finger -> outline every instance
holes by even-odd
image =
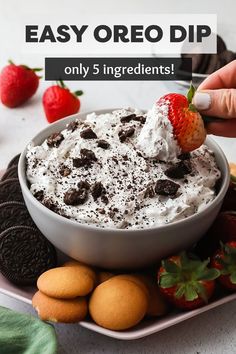
[[[219,136],[230,137],[236,137],[236,119],[231,119],[233,120],[229,120],[222,122],[216,122],[208,123],[206,126],[207,133]]]
[[[203,81],[198,88],[198,90],[216,89],[227,88],[236,88],[236,59],[220,69],[216,71]]]
[[[200,92],[196,92],[193,98],[193,103],[198,110],[204,115],[207,115],[222,118],[228,119],[232,118],[236,118],[236,89],[218,89],[214,90],[206,90]]]

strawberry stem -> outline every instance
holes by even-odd
[[[39,72],[43,70],[43,68],[32,68],[31,70],[35,72]]]
[[[23,64],[21,65],[19,65],[27,70],[31,70],[35,72],[38,72],[43,70],[43,68],[31,68],[28,66]],[[11,65],[15,65],[15,63],[10,59],[9,58],[8,63]]]
[[[66,86],[63,81],[64,80],[59,79],[57,82],[57,85],[63,87],[61,88],[66,88]]]
[[[187,93],[187,98],[190,105],[192,102],[192,100],[196,91],[196,90],[192,84],[191,82],[189,90]]]
[[[10,59],[8,61],[9,64],[14,65],[15,65],[13,61]]]
[[[75,97],[76,96],[80,96],[83,95],[83,91],[82,90],[78,90],[74,92]]]
[[[189,109],[190,111],[195,113],[196,111],[197,113],[197,110],[195,106],[193,105],[195,104],[190,103],[189,105]]]
[[[65,89],[68,89],[70,91],[68,87],[64,84],[63,80],[59,79],[60,80],[56,81],[56,84],[61,87]],[[78,90],[72,93],[75,97],[83,95],[83,91],[82,90]]]

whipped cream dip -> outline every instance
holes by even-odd
[[[185,218],[201,210],[216,197],[215,185],[220,176],[220,172],[216,164],[213,152],[208,147],[204,145],[190,154],[182,154],[173,133],[171,124],[168,119],[168,103],[160,107],[156,105],[146,114],[134,109],[122,109],[104,114],[96,115],[96,113],[88,114],[85,120],[72,122],[65,130],[47,138],[39,147],[29,144],[26,156],[27,164],[26,172],[32,194],[44,205],[55,212],[61,215],[81,223],[105,227],[129,229],[138,229],[149,228],[168,223]]]

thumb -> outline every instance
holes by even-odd
[[[228,119],[232,118],[236,118],[236,89],[217,89],[215,90],[205,90],[196,92],[193,98],[193,103],[197,109],[205,115],[213,116]]]

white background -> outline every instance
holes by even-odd
[[[235,0],[200,0],[196,1],[184,0],[167,0],[163,1],[153,0],[138,1],[132,0],[107,1],[77,0],[48,0],[34,1],[0,0],[0,67],[4,67],[9,57],[17,63],[23,63],[32,66],[44,66],[44,55],[26,53],[22,52],[20,33],[22,26],[26,23],[35,23],[35,19],[55,18],[60,22],[76,21],[77,16],[93,14],[115,13],[120,14],[185,13],[216,13],[218,17],[218,32],[224,39],[229,49],[236,51],[236,26],[235,22],[236,4]],[[236,305],[232,303],[217,309],[145,339],[127,343],[107,338],[90,332],[75,325],[56,325],[59,337],[60,353],[155,353],[172,354],[235,353],[236,341]],[[105,108],[110,108],[131,106],[148,109],[159,96],[170,91],[180,91],[180,87],[173,83],[153,82],[71,82],[67,85],[74,89],[82,89],[86,93],[82,98],[82,112]],[[14,109],[8,109],[0,105],[0,169],[5,167],[7,163],[13,155],[21,151],[29,140],[41,129],[47,125],[42,108],[41,101],[43,91],[51,83],[42,81],[39,90],[32,100],[20,108]],[[236,161],[236,139],[217,138],[230,161]],[[33,312],[29,307],[0,294],[0,305],[27,312]]]

